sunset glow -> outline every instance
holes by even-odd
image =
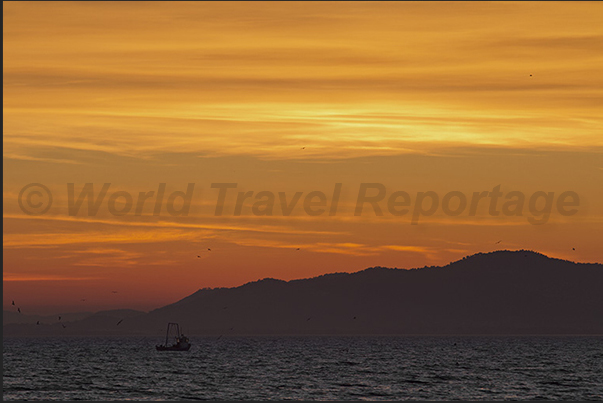
[[[4,309],[17,299],[24,313],[78,312],[117,308],[150,310],[178,300],[204,287],[232,287],[267,277],[289,280],[336,272],[354,272],[373,266],[409,268],[446,264],[477,252],[526,249],[577,262],[603,262],[603,185],[603,3],[598,2],[304,3],[148,2],[142,6],[128,2],[4,2],[3,231]],[[456,217],[439,210],[412,223],[412,210],[419,193],[432,191],[441,199],[449,192],[460,192],[468,198],[468,207]],[[564,191],[580,195],[576,215],[561,215],[555,203],[546,222],[534,226],[528,206],[531,194],[554,192],[554,204]],[[499,184],[501,193],[522,192],[527,196],[521,215],[490,214],[488,201],[477,202],[475,215],[469,214],[473,192],[491,192]],[[154,202],[163,182],[167,196],[195,184],[188,215],[153,214]],[[52,207],[43,215],[26,215],[18,202],[21,190],[30,183],[43,184],[52,192]],[[89,216],[86,201],[77,215],[68,215],[70,182],[79,196],[86,183],[93,183],[96,196],[106,182],[112,184],[97,213]],[[361,183],[380,183],[386,188],[381,217],[367,204],[360,216],[354,215]],[[135,207],[140,192],[153,192],[138,214],[115,215],[109,210],[108,198],[120,191],[132,195]],[[409,214],[397,216],[388,211],[388,197],[399,190],[410,194]],[[305,197],[316,191],[326,194],[325,213],[312,217],[304,208]],[[254,214],[258,192],[271,192],[275,198],[271,216]],[[216,215],[220,183],[237,184],[227,192],[222,215]],[[289,215],[283,212],[279,191],[288,203],[301,192]],[[337,183],[342,184],[336,214],[329,215]],[[254,192],[241,205],[240,215],[235,215],[238,192]],[[126,198],[114,198],[116,209],[124,208]]]

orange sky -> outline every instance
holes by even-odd
[[[603,4],[598,2],[400,3],[34,3],[4,2],[3,229],[4,307],[17,300],[25,313],[93,310],[122,307],[148,310],[174,301],[204,287],[233,286],[266,277],[292,279],[339,271],[355,271],[376,265],[405,268],[445,264],[469,254],[500,249],[533,249],[548,255],[585,262],[602,261],[603,217],[603,51]],[[500,186],[504,193],[516,190],[526,193],[575,191],[580,197],[579,213],[567,218],[553,212],[545,225],[532,225],[523,217],[490,217],[484,204],[475,215],[445,216],[441,210],[411,226],[409,216],[376,215],[369,209],[359,218],[352,213],[361,182],[383,183],[388,193],[407,191],[413,199],[421,191],[474,193]],[[143,215],[112,216],[104,203],[95,217],[67,215],[67,183],[74,183],[78,192],[89,181],[98,189],[111,182],[110,191],[147,192],[166,182],[168,193],[196,184],[188,217],[153,216],[148,208]],[[343,183],[337,216],[305,214],[301,203],[286,217],[277,205],[273,217],[255,217],[246,203],[240,217],[232,217],[236,191],[285,192],[289,200],[297,192],[323,191],[330,199],[335,183]],[[45,216],[28,216],[20,210],[17,200],[20,190],[29,183],[42,183],[53,192],[53,205]],[[211,183],[237,182],[221,218],[213,215],[218,192]]]

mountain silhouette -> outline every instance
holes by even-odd
[[[48,315],[36,315],[20,314],[14,311],[3,310],[3,325],[14,323],[23,324],[29,323],[30,324],[34,324],[39,321],[42,324],[53,324],[59,322],[58,317],[60,315],[63,321],[74,321],[83,319],[90,316],[94,315],[94,312],[63,313]]]
[[[9,324],[4,326],[4,335],[63,334],[133,334],[162,335],[168,322],[178,322],[190,335],[313,334],[603,334],[603,265],[596,263],[578,263],[551,258],[530,250],[478,253],[442,267],[427,267],[409,270],[375,267],[354,273],[334,273],[308,279],[286,281],[268,278],[233,288],[202,289],[175,303],[146,313],[132,314],[116,328],[113,318],[97,314],[71,323],[64,329],[56,325],[46,327]]]

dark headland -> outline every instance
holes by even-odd
[[[288,281],[265,279],[232,288],[202,289],[175,303],[146,313],[126,310],[101,312],[67,322],[41,325],[8,323],[3,326],[3,336],[86,335],[162,335],[168,322],[179,322],[188,335],[219,335],[396,334],[603,334],[603,265],[598,263],[579,263],[551,258],[535,252],[522,250],[479,253],[441,267],[427,267],[409,270],[375,267],[351,274],[337,273],[306,279]]]

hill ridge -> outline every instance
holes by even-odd
[[[6,325],[4,335],[42,334],[162,334],[167,322],[178,322],[192,334],[468,334],[603,334],[603,265],[596,263],[579,263],[549,257],[541,253],[523,250],[515,251],[503,250],[472,255],[445,265],[410,269],[388,268],[377,266],[351,273],[341,272],[288,281],[270,278],[249,282],[237,287],[201,289],[179,301],[140,315],[134,315],[124,319],[120,326],[116,327],[112,318],[94,316],[72,323],[67,330],[58,326],[40,327]]]

